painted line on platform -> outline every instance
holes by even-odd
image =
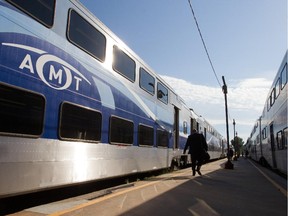
[[[262,175],[280,191],[283,195],[287,197],[287,190],[286,190],[277,183],[267,175],[252,162],[249,160],[249,161]]]
[[[150,186],[151,185],[156,184],[163,181],[164,180],[171,179],[174,177],[185,174],[189,172],[190,174],[191,170],[189,168],[189,171],[181,172],[163,179],[157,180],[158,181],[153,181],[149,183],[137,186],[133,188],[115,193],[110,194],[103,197],[98,198],[94,200],[90,201],[87,202],[76,206],[68,209],[59,211],[51,214],[48,215],[50,216],[59,216],[65,214],[70,213],[77,210],[93,205],[101,202],[115,197],[118,196],[146,187]]]

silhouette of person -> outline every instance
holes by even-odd
[[[187,149],[189,148],[188,154],[190,154],[192,165],[192,170],[193,176],[195,176],[197,170],[198,175],[202,175],[200,171],[201,167],[203,163],[204,158],[203,157],[206,151],[208,151],[208,147],[204,136],[203,135],[203,134],[198,133],[196,129],[193,129],[191,135],[189,135],[184,149],[183,154],[185,154]],[[197,165],[197,169],[196,170],[196,165]]]

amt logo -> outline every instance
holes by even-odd
[[[14,47],[27,50],[36,53],[40,55],[36,62],[32,61],[31,55],[27,54],[26,55],[19,66],[19,69],[23,69],[25,68],[29,70],[33,74],[35,74],[34,69],[34,63],[35,65],[36,71],[41,80],[47,85],[52,88],[58,90],[64,90],[70,87],[73,82],[76,85],[73,85],[76,91],[79,91],[81,83],[84,79],[90,86],[91,84],[84,76],[84,75],[71,65],[61,59],[42,50],[32,47],[24,45],[11,43],[2,43],[2,45],[7,46]]]

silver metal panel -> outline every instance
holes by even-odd
[[[10,194],[47,188],[104,178],[157,169],[168,167],[173,156],[173,151],[169,149],[154,148],[148,147],[124,146],[76,142],[69,142],[56,140],[38,139],[26,139],[5,137],[1,137],[0,146],[0,171],[1,175],[0,182],[0,197]]]

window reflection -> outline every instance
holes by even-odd
[[[140,69],[140,87],[145,90],[149,93],[153,95],[154,95],[155,91],[155,78],[146,71],[145,69],[141,68]]]

